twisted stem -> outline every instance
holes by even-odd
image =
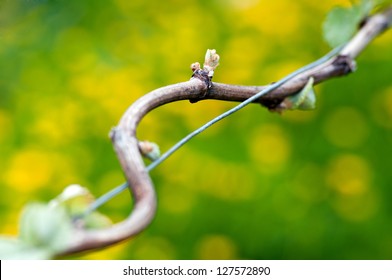
[[[217,121],[250,103],[258,103],[270,109],[276,109],[284,98],[294,94],[304,87],[310,77],[314,77],[314,83],[317,84],[335,77],[342,76],[351,73],[355,65],[353,61],[374,38],[391,26],[392,18],[392,6],[383,12],[370,17],[353,38],[335,57],[330,57],[318,64],[306,69],[299,74],[291,76],[289,80],[265,86],[244,86],[213,83],[211,87],[200,79],[193,79],[189,81],[168,86],[157,89],[145,95],[132,104],[124,114],[119,123],[111,132],[111,139],[126,178],[127,184],[121,187],[128,186],[134,199],[134,207],[128,218],[107,228],[98,230],[74,229],[73,237],[67,249],[58,255],[63,255],[101,248],[128,239],[146,228],[154,217],[156,209],[156,196],[153,185],[148,172],[178,148],[173,148],[163,155],[160,161],[146,168],[139,150],[136,135],[136,129],[142,118],[153,109],[171,102],[186,100],[196,101],[210,99],[215,99],[225,101],[245,102],[206,124],[204,128],[190,134],[185,139],[189,139]],[[176,145],[180,146],[184,143],[180,142]]]

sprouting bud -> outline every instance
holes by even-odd
[[[142,155],[151,160],[152,162],[160,157],[160,151],[159,146],[155,143],[147,141],[140,141],[139,144],[139,149]]]
[[[208,49],[205,56],[205,61],[203,65],[203,69],[208,72],[213,74],[213,72],[219,64],[219,60],[220,58],[215,49],[209,50],[211,49]]]
[[[200,63],[198,62],[193,63],[191,64],[191,68],[192,72],[195,72],[196,70],[200,70]]]

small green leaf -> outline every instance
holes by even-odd
[[[363,16],[361,9],[356,6],[350,8],[335,7],[329,12],[325,21],[323,25],[323,29],[324,37],[328,44],[333,48],[343,44],[349,41],[354,34],[357,29],[357,27]]]
[[[377,0],[361,0],[361,1],[359,5],[362,15],[365,16],[369,14],[371,12],[375,5],[377,5],[379,1]]]
[[[34,247],[41,248],[45,248],[52,252],[58,252],[64,249],[68,246],[68,242],[71,236],[72,228],[71,220],[67,214],[66,210],[61,206],[50,206],[45,204],[34,203],[26,206],[22,214],[20,222],[20,239],[25,243]]]
[[[314,81],[313,77],[310,77],[307,83],[303,89],[298,93],[292,96],[287,97],[284,101],[285,106],[287,109],[296,110],[294,109],[303,110],[310,110],[315,109],[315,105],[316,101],[315,93],[313,89],[313,85]]]
[[[0,239],[0,259],[15,260],[38,260],[49,259],[53,257],[53,253],[46,248],[42,248],[34,247],[25,243],[20,240],[2,237]]]
[[[328,14],[326,20],[324,21],[323,28],[324,37],[328,44],[332,47],[336,47],[345,43],[349,41],[356,31],[361,21],[368,16],[375,6],[389,1],[377,0],[361,0],[352,6],[347,8],[340,7],[336,7],[331,10]]]

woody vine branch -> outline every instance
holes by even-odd
[[[71,254],[105,247],[132,237],[149,225],[155,214],[156,208],[156,195],[152,181],[144,164],[139,148],[139,141],[136,136],[137,127],[144,116],[157,107],[173,102],[183,100],[188,100],[195,102],[208,99],[241,102],[253,96],[269,86],[247,86],[231,85],[212,82],[209,75],[205,75],[196,66],[193,78],[189,81],[168,86],[157,89],[145,95],[132,104],[124,114],[119,123],[111,132],[111,137],[113,145],[121,165],[134,200],[134,208],[127,219],[108,228],[97,230],[88,230],[75,227],[73,237],[67,249],[58,255]],[[271,110],[284,110],[282,100],[296,93],[304,87],[312,76],[315,84],[337,77],[347,75],[355,70],[355,59],[372,40],[392,25],[392,6],[380,13],[376,14],[369,18],[356,34],[336,56],[321,64],[296,76],[292,79],[270,92],[253,101],[262,105]]]

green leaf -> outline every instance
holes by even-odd
[[[367,16],[372,10],[374,7],[374,6],[378,4],[377,2],[381,2],[377,0],[361,0],[360,4],[359,5],[361,12],[363,16]]]
[[[380,4],[380,2],[384,2],[386,1],[374,0],[361,0],[360,2],[355,4],[351,7],[346,8],[340,7],[336,7],[331,10],[328,14],[323,24],[323,30],[324,38],[327,42],[333,48],[348,42],[355,33],[361,21],[372,11],[375,6]]]
[[[37,248],[45,248],[52,252],[58,252],[66,248],[70,239],[72,230],[72,223],[63,206],[52,206],[44,204],[34,203],[26,206],[22,214],[20,222],[20,239],[27,244]]]
[[[353,36],[362,17],[361,9],[357,8],[348,8],[336,7],[331,10],[328,15],[323,25],[323,29],[324,37],[328,44],[333,48],[343,44],[349,41],[352,36]]]
[[[49,259],[53,257],[53,253],[46,248],[42,248],[34,247],[25,243],[20,240],[2,237],[0,239],[0,259],[15,260],[36,260]]]
[[[313,89],[313,85],[314,81],[313,77],[310,77],[307,83],[303,89],[298,93],[292,96],[287,97],[284,101],[285,106],[287,109],[296,110],[294,109],[303,110],[310,110],[315,109],[316,97]]]

